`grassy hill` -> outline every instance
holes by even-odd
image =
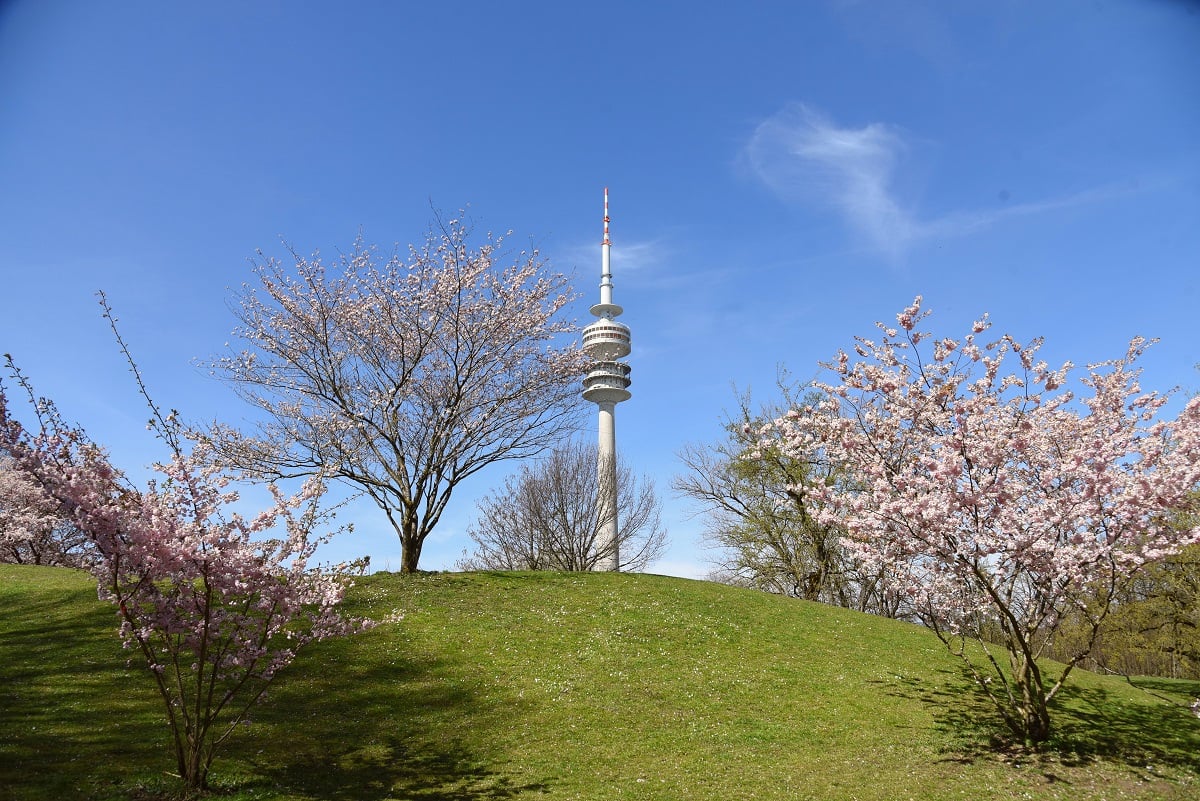
[[[354,612],[379,616],[398,610],[406,617],[353,639],[314,646],[283,675],[251,725],[226,745],[211,776],[223,797],[235,799],[781,799],[1200,799],[1200,722],[1181,708],[1117,680],[1082,673],[1057,709],[1055,748],[1039,758],[1000,752],[989,745],[1000,730],[940,642],[919,627],[842,610],[708,583],[644,575],[481,573],[370,577],[353,590]],[[0,566],[0,800],[155,798],[172,786],[166,728],[150,680],[118,645],[112,609],[98,602],[88,577],[66,570]],[[1157,681],[1153,690],[1180,699],[1200,686]]]

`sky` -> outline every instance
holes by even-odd
[[[1154,0],[779,2],[295,2],[115,3],[9,0],[0,6],[0,348],[132,475],[164,453],[144,427],[148,414],[96,303],[95,291],[105,291],[156,401],[192,419],[243,420],[250,410],[198,364],[222,351],[236,323],[228,306],[258,250],[337,253],[360,234],[385,248],[421,241],[432,217],[465,208],[478,231],[514,231],[512,242],[533,243],[582,293],[571,312],[582,327],[598,294],[604,187],[609,187],[614,291],[633,336],[631,400],[616,409],[618,448],[636,471],[653,479],[662,498],[671,547],[651,571],[700,578],[712,567],[694,505],[670,492],[684,444],[716,442],[741,390],[768,402],[781,365],[800,381],[820,377],[819,365],[922,295],[938,336],[960,336],[983,313],[1020,340],[1044,335],[1043,358],[1080,364],[1121,356],[1133,336],[1160,338],[1143,361],[1146,388],[1200,390],[1200,3]],[[450,569],[466,548],[478,498],[502,484],[508,465],[464,482],[422,554],[422,569]],[[355,531],[328,546],[330,559],[369,553],[375,569],[399,569],[399,543],[375,508],[355,505]]]

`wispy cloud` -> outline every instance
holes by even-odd
[[[919,235],[926,237],[966,235],[985,228],[1006,219],[1040,214],[1046,212],[1074,207],[1105,200],[1134,190],[1137,184],[1113,185],[1099,187],[1047,200],[1017,204],[997,209],[979,212],[956,212],[922,223],[918,229]]]
[[[872,123],[860,128],[842,128],[811,106],[795,102],[758,125],[747,144],[743,155],[755,176],[785,200],[832,206],[852,229],[862,236],[870,247],[895,259],[903,255],[912,245],[926,238],[962,236],[985,228],[1005,218],[1030,215],[1098,200],[1116,193],[1111,189],[1092,190],[1060,198],[975,212],[957,212],[930,219],[922,219],[915,208],[898,197],[893,186],[894,172],[908,154],[908,145],[900,128],[882,123]]]
[[[634,274],[652,271],[668,261],[668,247],[660,240],[621,243],[619,249],[614,243],[613,250],[613,259],[619,256],[622,273],[628,272]]]
[[[866,237],[875,249],[898,254],[918,235],[916,223],[910,211],[902,206],[893,195],[891,184],[895,165],[907,148],[898,129],[879,123],[874,123],[858,129],[838,127],[817,111],[805,104],[791,104],[759,125],[746,146],[745,155],[755,175],[785,200],[832,204],[851,226]]]
[[[660,239],[637,241],[614,240],[611,256],[614,280],[643,277],[656,272],[659,267],[670,262],[670,246]],[[562,256],[565,260],[559,266],[574,270],[578,276],[594,272],[598,281],[601,269],[601,249],[599,241],[585,245],[575,245],[565,250]]]

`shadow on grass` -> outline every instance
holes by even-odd
[[[503,799],[548,788],[544,784],[519,780],[502,770],[502,758],[490,752],[488,732],[496,725],[510,725],[522,715],[520,704],[496,695],[483,696],[464,686],[462,669],[434,659],[390,657],[386,665],[342,644],[315,653],[300,676],[318,675],[323,679],[298,678],[280,683],[265,706],[256,711],[255,724],[229,749],[242,754],[257,779],[241,785],[240,790],[274,790],[316,799],[425,799],[432,801]]]
[[[943,751],[946,755],[941,761],[969,764],[983,756],[1001,752],[1005,749],[1011,734],[989,699],[976,685],[968,672],[945,669],[937,671],[935,682],[915,677],[906,677],[897,681],[873,682],[885,686],[884,691],[894,696],[917,700],[932,710],[935,729],[945,735],[950,743]]]
[[[274,768],[258,767],[258,772],[269,780],[243,786],[239,789],[251,790],[267,786],[307,797],[326,799],[425,799],[433,801],[504,799],[549,788],[541,783],[519,783],[473,758],[470,752],[452,743],[424,744],[415,745],[402,736],[376,738],[369,748],[337,748],[322,754],[296,754],[292,763]]]
[[[498,726],[514,725],[522,716],[522,704],[488,682],[473,683],[479,672],[420,654],[407,654],[398,633],[376,638],[369,634],[316,645],[280,676],[265,703],[251,711],[255,723],[220,746],[211,776],[215,797],[314,799],[438,799],[500,800],[543,788],[518,771],[506,774],[502,756],[492,752],[489,734]],[[179,783],[169,775],[175,765],[160,700],[138,656],[121,648],[111,607],[96,602],[94,588],[75,591],[27,592],[0,605],[0,801],[58,801],[62,799],[155,799],[176,797]]]
[[[131,772],[156,771],[173,766],[160,725],[160,705],[148,672],[124,665],[130,654],[123,651],[116,633],[116,617],[109,605],[96,605],[94,589],[43,598],[31,593],[3,609],[0,646],[0,799],[50,799],[103,796]]]
[[[1128,679],[1130,684],[1162,700],[1184,706],[1189,706],[1191,702],[1200,697],[1200,680],[1177,679],[1137,676]]]
[[[1129,698],[1102,688],[1084,688],[1068,685],[1062,690],[1051,711],[1055,732],[1052,745],[1061,752],[1086,761],[1099,756],[1140,768],[1149,764],[1185,768],[1200,773],[1200,722],[1183,707],[1165,702],[1133,702]]]
[[[1050,758],[1065,766],[1085,765],[1100,759],[1141,769],[1149,765],[1186,769],[1200,774],[1200,722],[1179,704],[1131,699],[1129,695],[1101,688],[1066,685],[1051,704],[1052,737],[1039,752],[1040,758]],[[891,693],[918,700],[934,709],[935,727],[949,737],[952,744],[946,748],[944,761],[972,763],[983,757],[1017,758],[1028,755],[1024,749],[1015,746],[1013,737],[995,707],[966,671],[942,670],[943,680],[935,686],[914,677],[889,685]]]

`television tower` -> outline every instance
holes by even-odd
[[[615,405],[632,397],[627,388],[631,382],[629,365],[617,360],[629,355],[631,348],[629,327],[615,320],[622,312],[622,307],[612,302],[612,278],[610,270],[610,247],[608,201],[608,187],[604,191],[604,234],[602,242],[602,274],[600,286],[600,302],[590,307],[590,313],[600,319],[583,329],[583,350],[594,361],[583,383],[583,398],[599,406],[597,525],[596,547],[599,558],[594,566],[596,570],[616,571],[620,569],[618,534],[616,468]]]

